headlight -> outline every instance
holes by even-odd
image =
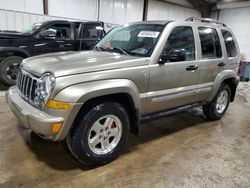
[[[50,73],[46,73],[39,78],[39,79],[37,83],[36,96],[34,102],[35,106],[40,107],[38,108],[43,108],[52,92],[55,84],[55,76]]]

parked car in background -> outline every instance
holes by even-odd
[[[55,52],[66,51],[71,51],[88,50],[94,45],[102,38],[105,33],[104,28],[104,22],[74,22],[58,20],[48,21],[33,24],[32,26],[19,33],[17,32],[0,32],[0,82],[1,82],[7,85],[14,85],[16,81],[18,70],[19,72],[19,66],[23,59],[29,57],[37,55]]]

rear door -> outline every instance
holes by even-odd
[[[199,59],[198,63],[199,67],[199,85],[197,89],[197,98],[202,101],[207,99],[208,96],[213,87],[214,81],[216,77],[220,71],[224,70],[226,62],[226,58],[223,54],[221,44],[222,46],[222,42],[220,39],[219,34],[219,30],[216,29],[212,27],[204,26],[198,26],[197,28],[198,36],[200,40],[199,45]]]
[[[164,64],[159,64],[157,58],[157,61],[150,65],[150,78],[149,89],[147,94],[148,98],[147,105],[147,113],[151,113],[165,110],[177,107],[196,102],[196,85],[198,81],[198,68],[196,62],[196,54],[195,39],[192,27],[187,25],[186,26],[176,24],[175,26],[170,26],[170,32],[168,36],[161,54],[169,53],[170,50],[186,50],[185,60],[176,62],[167,62]]]

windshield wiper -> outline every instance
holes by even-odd
[[[97,51],[104,51],[106,50],[102,47],[95,46],[95,49],[97,49]]]
[[[106,48],[108,49],[101,47],[95,46],[95,49],[97,49],[97,51],[104,51],[113,52],[117,52],[123,55],[128,55],[131,53],[126,50],[118,47],[115,47],[110,49]]]
[[[115,47],[111,50],[117,51],[124,55],[129,55],[127,51],[124,49],[117,47]]]

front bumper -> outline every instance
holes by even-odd
[[[10,88],[6,94],[6,99],[12,111],[15,115],[20,121],[24,127],[32,129],[34,132],[47,139],[54,140],[55,140],[56,136],[56,134],[52,132],[52,127],[54,123],[62,123],[63,125],[64,119],[63,117],[58,117],[50,115],[34,107],[28,103],[22,98],[20,96],[17,91],[17,89],[15,86]]]

